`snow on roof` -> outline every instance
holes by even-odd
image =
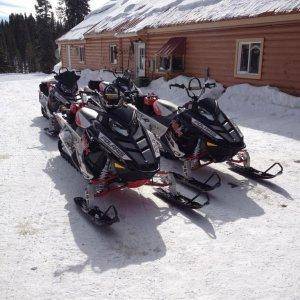
[[[108,31],[125,32],[123,33],[136,32],[145,28],[154,28],[182,24],[225,20],[229,19],[251,17],[269,13],[287,13],[300,10],[300,0],[149,0],[110,0],[99,9],[94,11],[87,16],[85,20],[59,39],[59,41],[68,40],[79,40],[84,38],[84,34],[97,33]]]

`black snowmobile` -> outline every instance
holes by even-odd
[[[187,94],[191,101],[180,107],[168,101],[160,99],[155,95],[143,95],[130,78],[130,72],[125,72],[123,76],[119,77],[116,73],[111,71],[116,77],[114,84],[119,87],[127,96],[127,100],[135,105],[138,110],[138,117],[147,129],[151,131],[161,141],[162,147],[161,151],[162,155],[168,158],[179,159],[184,162],[184,178],[178,178],[187,183],[188,183],[200,184],[191,177],[191,170],[213,163],[223,162],[227,162],[232,170],[242,175],[256,179],[271,179],[283,173],[283,166],[279,163],[275,163],[266,170],[262,171],[250,167],[250,157],[245,145],[243,135],[237,125],[225,115],[225,113],[220,109],[216,100],[208,98],[202,99],[206,89],[210,89],[216,87],[215,83],[207,83],[202,87],[200,80],[197,78],[192,78],[187,87],[182,84],[171,84],[170,88],[174,87],[186,90]],[[279,171],[270,173],[271,170],[276,168]],[[203,188],[211,188],[204,185]],[[187,182],[186,177],[191,179]],[[198,91],[198,96],[194,91]]]
[[[80,78],[74,71],[70,71],[67,69],[60,69],[59,73],[52,72],[55,74],[54,79],[49,82],[42,82],[40,85],[39,98],[41,105],[41,112],[45,118],[49,119],[49,128],[45,128],[46,133],[52,136],[56,136],[59,132],[59,127],[55,119],[53,114],[60,111],[68,110],[71,104],[75,102],[78,98],[78,87],[77,83]]]
[[[176,191],[172,176],[159,170],[160,164],[160,155],[159,146],[153,134],[145,129],[138,119],[134,108],[125,104],[122,94],[115,86],[108,85],[103,94],[91,91],[80,92],[89,96],[86,106],[79,107],[75,117],[76,126],[68,123],[67,118],[60,113],[54,114],[62,129],[59,135],[58,147],[61,154],[70,164],[82,173],[89,183],[86,190],[86,198],[77,197],[73,200],[83,212],[97,225],[111,225],[119,220],[116,208],[111,206],[103,212],[94,202],[95,197],[102,197],[110,192],[128,188],[137,188],[144,185],[149,185],[159,187],[170,187],[170,191],[173,201],[194,209],[202,207],[203,205],[196,201],[198,197],[189,199]]]

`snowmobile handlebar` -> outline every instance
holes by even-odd
[[[183,84],[170,84],[169,87],[170,90],[173,86],[174,87],[182,89],[186,89],[185,85]]]
[[[198,100],[203,94],[204,93],[206,88],[210,89],[215,87],[217,86],[216,83],[210,83],[208,82],[203,85],[205,86],[202,86],[201,82],[198,78],[194,77],[189,82],[187,87],[183,84],[170,84],[169,86],[170,90],[173,86],[174,87],[186,90],[188,97],[194,100]],[[191,91],[197,91],[195,90],[201,91],[200,95],[196,95]],[[197,86],[192,86],[192,84],[195,80],[197,84]]]

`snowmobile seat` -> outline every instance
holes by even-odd
[[[92,121],[92,120],[96,120],[98,116],[98,113],[95,111],[91,109],[85,108],[84,107],[81,111],[82,116],[86,118],[87,120]]]
[[[177,114],[177,112],[174,112],[172,113],[167,116],[154,116],[152,117],[160,123],[167,127],[169,127],[176,116]]]
[[[166,100],[159,99],[152,105],[154,105],[154,109],[157,115],[166,116],[178,111],[178,106],[171,102]]]
[[[87,128],[91,126],[93,122],[93,121],[97,120],[98,114],[96,111],[88,108],[84,107],[76,114],[76,118],[75,119],[76,125],[82,128]]]

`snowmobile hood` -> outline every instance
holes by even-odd
[[[120,158],[120,156],[126,157],[126,163],[130,169],[141,170],[139,171],[158,170],[160,154],[154,140],[151,136],[138,120],[134,109],[128,106],[125,106],[118,109],[112,109],[107,111],[99,116],[98,121],[94,122],[93,129],[100,134],[99,138],[99,142],[103,143],[114,154],[115,158]],[[119,149],[122,155],[118,155],[117,151],[112,151],[112,148]],[[103,137],[103,134],[106,138],[106,143]]]

